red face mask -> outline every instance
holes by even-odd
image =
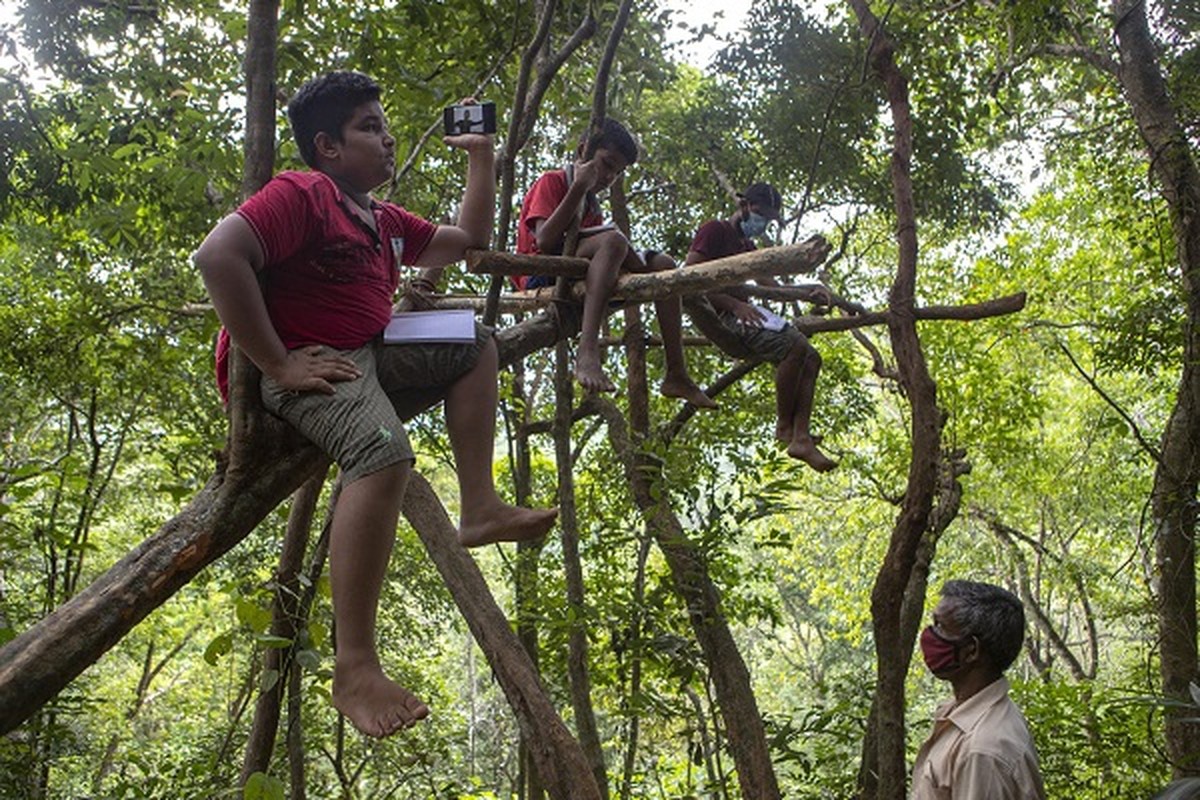
[[[927,626],[920,634],[920,645],[925,663],[932,673],[937,674],[955,669],[959,666],[958,655],[959,645],[970,637],[965,637],[956,640],[948,639],[937,632],[933,626]]]

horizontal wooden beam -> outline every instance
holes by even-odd
[[[823,237],[816,236],[796,245],[761,249],[666,272],[624,274],[619,278],[613,297],[634,301],[650,300],[676,294],[703,293],[761,277],[813,272],[827,257],[830,247]],[[498,251],[468,250],[465,261],[471,273],[501,275],[538,275],[554,277],[585,278],[589,261],[585,259],[561,256],[521,255]],[[577,298],[582,295],[583,285],[571,287]]]
[[[518,275],[534,275],[558,277],[581,278],[585,277],[589,263],[588,259],[572,257],[548,255],[521,255],[507,252],[471,249],[467,251],[465,260],[469,271],[476,274],[486,274],[511,276]]]

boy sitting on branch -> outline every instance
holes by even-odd
[[[804,462],[819,472],[831,471],[837,464],[819,450],[809,428],[817,377],[822,363],[821,357],[805,336],[788,322],[749,302],[747,294],[735,286],[706,294],[722,325],[753,353],[775,365],[775,386],[777,415],[776,438],[786,445],[788,455]],[[768,183],[755,183],[739,196],[739,209],[727,220],[712,220],[703,224],[695,235],[686,258],[686,265],[700,264],[757,249],[752,240],[764,234],[769,220],[779,220],[782,199],[778,191]],[[803,287],[809,290],[808,300],[821,305],[832,305],[832,296],[827,288],[819,284]],[[760,285],[780,286],[772,277],[756,279]]]
[[[563,169],[546,172],[535,181],[522,201],[517,237],[517,252],[524,255],[562,255],[569,228],[582,213],[575,255],[588,260],[580,338],[574,377],[588,391],[612,392],[615,387],[601,369],[599,329],[618,277],[623,272],[658,272],[673,269],[676,263],[666,254],[648,250],[644,255],[634,249],[621,231],[604,220],[596,194],[608,188],[638,157],[638,145],[627,129],[615,120],[605,119],[598,131],[579,144],[576,162]],[[682,309],[678,296],[654,301],[664,347],[666,374],[659,390],[664,396],[680,398],[700,408],[716,408],[716,403],[691,379],[686,366],[681,333]],[[551,285],[554,279],[543,276],[519,276],[514,280],[520,290]]]
[[[365,74],[337,71],[306,83],[287,106],[298,150],[312,171],[281,173],[210,232],[193,257],[224,327],[218,353],[218,379],[225,393],[230,339],[260,368],[263,407],[289,422],[340,465],[343,485],[331,523],[330,565],[335,627],[334,705],[364,734],[386,737],[430,714],[427,705],[383,674],[375,643],[376,614],[405,488],[415,457],[395,404],[409,393],[436,388],[444,391],[447,426],[456,463],[461,499],[459,541],[465,546],[541,538],[554,523],[556,510],[525,509],[502,502],[491,479],[499,356],[489,328],[477,325],[474,343],[384,345],[381,334],[389,322],[403,264],[435,268],[423,277],[432,280],[444,265],[461,260],[467,247],[487,247],[494,217],[493,142],[490,135],[468,134],[446,137],[446,144],[468,151],[467,181],[457,225],[435,225],[394,204],[375,200],[369,192],[392,177],[396,142],[388,131],[377,84]]]

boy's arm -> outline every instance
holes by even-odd
[[[490,243],[494,221],[495,182],[494,167],[494,144],[491,136],[483,134],[464,134],[445,138],[446,144],[467,150],[468,158],[467,181],[456,225],[440,225],[428,244],[416,259],[416,266],[439,268],[463,259],[467,248],[487,248]],[[422,276],[435,284],[440,277],[440,269],[423,271]]]
[[[539,252],[546,254],[560,254],[563,246],[566,233],[579,211],[589,190],[593,188],[597,175],[595,159],[575,164],[574,179],[569,185],[567,192],[549,217],[535,220],[533,228]]]
[[[298,391],[311,390],[334,393],[329,381],[349,380],[358,377],[358,370],[352,361],[332,353],[323,353],[321,347],[308,347],[288,352],[271,322],[256,275],[265,260],[261,245],[249,224],[237,213],[221,221],[209,234],[193,256],[193,260],[200,271],[215,310],[236,345],[266,374],[286,389]]]
[[[830,290],[820,283],[796,285],[782,283],[772,276],[765,276],[754,280],[758,285],[769,287],[785,287],[803,290],[804,294],[799,300],[822,306],[832,306],[833,296]]]
[[[587,188],[577,180],[570,185],[567,194],[548,218],[534,220],[534,231],[539,252],[549,254],[560,254],[563,247],[566,232],[574,220],[587,193]]]
[[[722,290],[718,290],[706,293],[706,297],[716,310],[731,313],[741,322],[749,326],[761,327],[765,317],[758,308]],[[703,263],[710,260],[707,256],[695,250],[689,250],[685,262],[686,266]]]

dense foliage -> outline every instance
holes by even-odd
[[[944,437],[970,461],[962,511],[940,542],[929,585],[964,576],[1013,587],[1031,610],[1027,648],[1011,675],[1037,740],[1050,797],[1146,797],[1168,780],[1156,690],[1152,545],[1145,512],[1157,443],[1175,395],[1185,312],[1169,219],[1112,75],[1045,46],[1068,39],[1108,53],[1106,5],[1019,1],[1004,15],[991,4],[892,4],[887,19],[911,84],[921,257],[917,296],[924,305],[970,304],[1024,290],[1029,300],[1021,314],[971,322],[925,321],[919,331],[948,421]],[[236,4],[166,0],[23,0],[0,30],[0,384],[0,645],[54,609],[170,517],[209,477],[227,425],[209,376],[216,322],[188,256],[212,224],[239,202],[246,13]],[[694,417],[662,457],[676,511],[706,558],[751,673],[785,797],[844,797],[852,793],[873,686],[870,593],[904,487],[910,447],[906,401],[892,374],[884,330],[818,336],[824,362],[814,424],[841,467],[821,477],[786,457],[774,443],[771,373],[763,366],[720,396],[721,411]],[[647,153],[625,179],[635,239],[682,257],[698,224],[733,211],[729,188],[768,179],[784,190],[790,219],[776,234],[785,243],[823,232],[836,247],[821,276],[837,293],[875,309],[884,306],[896,259],[888,166],[891,142],[879,88],[864,76],[864,43],[847,8],[761,1],[711,64],[687,65],[665,44],[681,13],[640,2],[617,54],[609,110],[639,133]],[[290,779],[285,762],[241,788],[237,775],[255,691],[281,676],[261,673],[261,649],[278,646],[267,625],[285,508],[156,612],[21,729],[0,739],[0,797],[282,797]],[[635,797],[737,796],[709,678],[667,569],[626,489],[603,428],[586,421],[576,426],[576,482],[593,697],[613,790]],[[375,744],[344,729],[328,701],[331,618],[324,576],[309,579],[318,598],[300,650],[308,797],[513,797],[520,782],[516,724],[415,535],[402,529],[381,609],[380,634],[388,669],[436,709],[427,725]],[[454,211],[465,163],[429,134],[446,102],[477,93],[508,109],[536,10],[525,2],[287,0],[281,9],[278,87],[283,97],[316,71],[350,66],[380,79],[402,170],[383,193],[434,220]],[[559,46],[590,12],[601,32],[570,59],[548,92],[538,129],[517,163],[518,186],[567,157],[586,121],[596,64],[617,3],[561,2],[549,46]],[[1193,154],[1200,150],[1200,21],[1184,1],[1153,5],[1167,78]],[[539,667],[570,725],[566,654],[571,625],[558,545],[552,536],[538,556]],[[455,493],[440,414],[413,424],[422,466],[450,507]],[[910,673],[909,741],[914,752],[944,691],[915,661]],[[522,365],[528,417],[552,417],[551,352]],[[516,562],[507,548],[477,554],[501,603],[511,610]],[[533,436],[534,501],[554,503],[553,441]],[[689,366],[706,385],[731,366],[714,348],[689,348]],[[298,163],[281,121],[279,168]],[[454,289],[483,292],[483,279],[457,275]],[[654,420],[670,419],[676,404],[654,399]],[[638,745],[623,768],[634,720]],[[623,374],[614,348],[608,374]],[[511,411],[512,375],[502,385]]]

